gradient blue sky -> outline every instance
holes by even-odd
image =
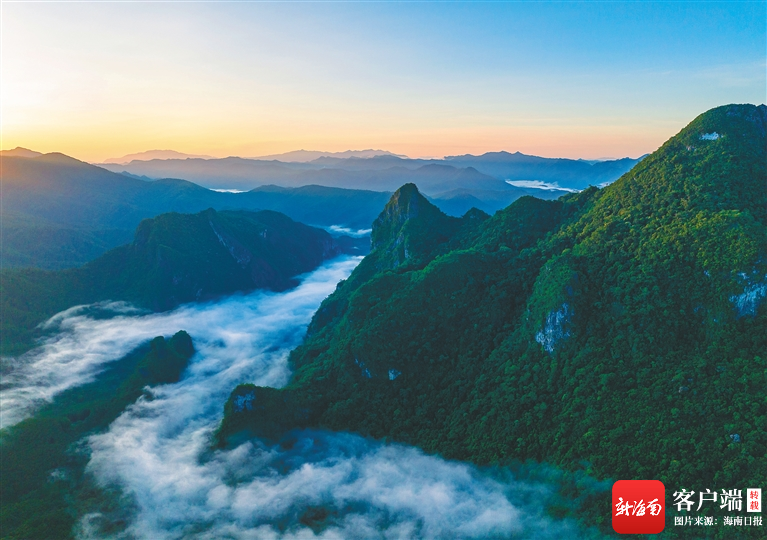
[[[575,157],[636,156],[652,151],[704,110],[726,103],[763,103],[767,98],[767,3],[763,2],[438,2],[168,3],[2,3],[2,148],[24,146],[43,151],[61,151],[90,162],[155,148],[205,154],[254,156],[304,148],[327,150],[382,148],[413,156],[438,156],[505,149],[540,155]]]

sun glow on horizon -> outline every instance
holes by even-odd
[[[558,5],[536,4],[37,4],[4,4],[2,24],[2,148],[23,147],[42,152],[61,152],[92,163],[158,148],[217,157],[270,155],[306,148],[335,152],[358,148],[379,148],[412,157],[475,154],[503,150],[550,157],[597,159],[605,156],[636,157],[652,151],[704,110],[731,102],[763,103],[767,84],[764,47],[765,31],[755,15],[764,3],[643,5],[635,3]]]

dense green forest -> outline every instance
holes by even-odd
[[[89,435],[105,430],[126,407],[142,395],[146,386],[177,382],[194,352],[192,340],[186,332],[180,331],[168,340],[159,337],[120,360],[113,363],[92,382],[63,392],[32,417],[0,432],[0,478],[0,537],[11,539],[63,539],[73,537],[73,526],[77,518],[87,512],[102,509],[103,505],[118,505],[118,499],[99,488],[84,472],[89,456],[78,447],[78,442]]]
[[[728,105],[704,113],[612,185],[547,202],[525,197],[491,217],[475,211],[460,220],[443,215],[409,184],[398,190],[374,224],[371,253],[322,305],[310,325],[305,343],[291,354],[294,377],[284,390],[241,385],[227,401],[218,443],[244,430],[267,437],[297,426],[316,426],[405,442],[451,458],[498,465],[527,460],[546,461],[604,479],[660,479],[670,489],[742,489],[767,482],[767,311],[764,300],[767,290],[767,106]],[[581,511],[609,532],[609,494]],[[253,394],[253,408],[237,410],[238,396]],[[707,532],[726,536],[726,528]],[[670,525],[667,536],[681,534]]]
[[[2,354],[15,354],[29,347],[39,332],[37,325],[56,313],[76,305],[108,300],[130,302],[152,310],[165,310],[186,302],[210,300],[222,295],[257,289],[283,290],[295,285],[295,276],[313,270],[325,260],[343,253],[366,253],[368,239],[334,238],[325,231],[298,223],[277,212],[217,211],[209,209],[197,214],[165,214],[142,222],[137,229],[132,243],[112,250],[80,268],[51,271],[36,269],[5,269],[0,272],[0,293],[2,305]]]

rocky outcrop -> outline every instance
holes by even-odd
[[[754,283],[747,281],[742,294],[730,296],[730,301],[734,304],[738,317],[744,317],[748,316],[753,317],[756,315],[758,307],[767,295],[767,274],[763,281]]]
[[[555,348],[560,341],[570,336],[570,332],[566,328],[572,315],[572,311],[567,303],[563,303],[558,310],[550,312],[547,316],[543,326],[537,333],[534,339],[550,354],[554,352]]]

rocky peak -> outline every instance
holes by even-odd
[[[371,238],[372,250],[382,246],[392,239],[392,233],[396,233],[407,221],[418,217],[424,209],[432,210],[438,212],[440,211],[420,194],[415,184],[409,183],[399,188],[393,195],[381,213],[373,224]]]
[[[372,225],[371,246],[375,261],[375,266],[378,271],[426,263],[434,255],[437,248],[456,234],[463,222],[460,218],[449,217],[422,196],[414,184],[405,184],[394,193],[384,209]]]

